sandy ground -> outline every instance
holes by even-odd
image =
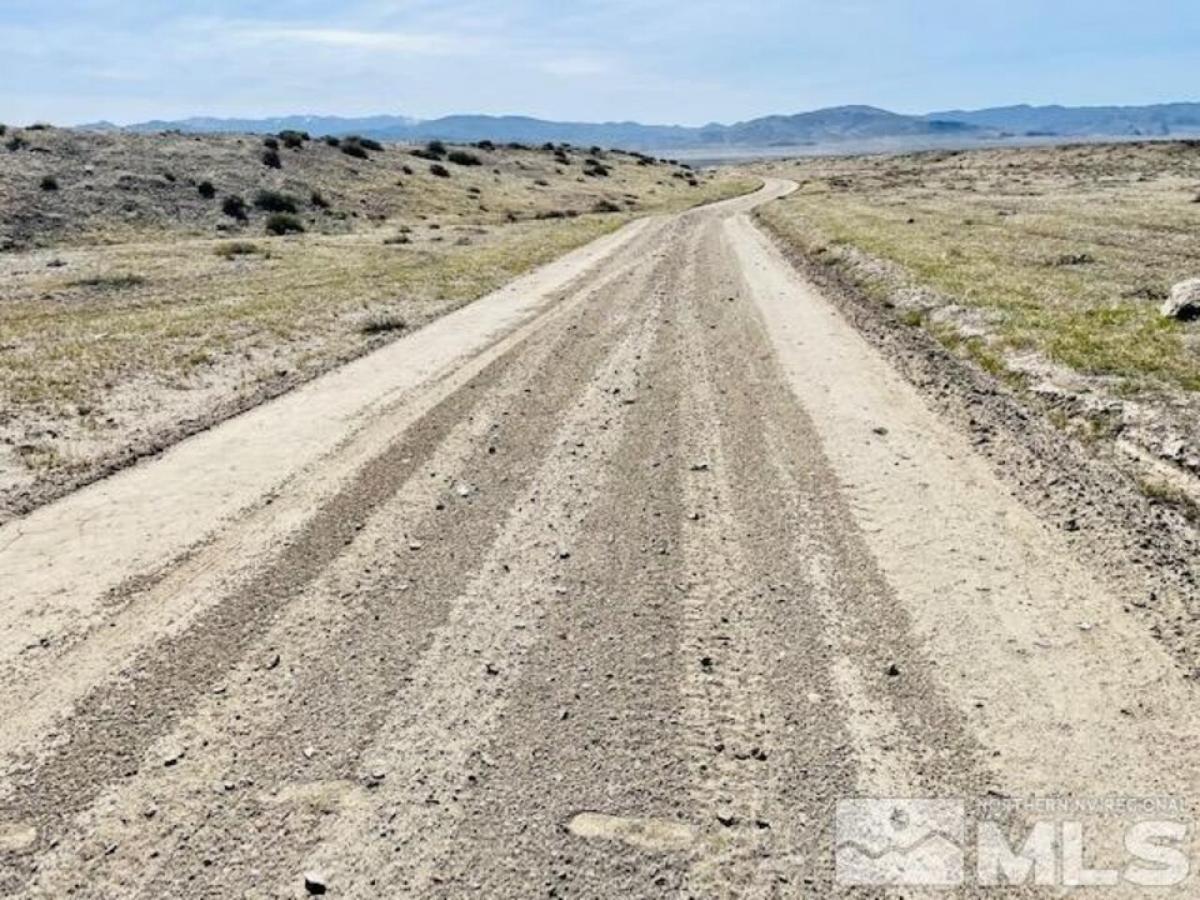
[[[908,889],[848,888],[835,877],[836,804],[854,797],[924,797],[983,803],[1032,797],[1176,799],[1174,818],[1191,821],[1199,727],[1194,684],[1101,570],[1078,563],[1064,534],[1033,515],[965,436],[945,422],[774,250],[745,214],[793,186],[772,180],[759,195],[635,224],[358,362],[0,529],[0,862],[0,892],[26,897],[328,896],[353,897],[735,897],[922,896]],[[1121,843],[1129,818],[1088,819],[1087,863],[1130,873]],[[1141,896],[1147,889],[1123,883],[1074,895]],[[1077,875],[1066,836],[1057,882]],[[1007,812],[1002,825],[1030,825],[1026,813]],[[1196,895],[1192,879],[1173,894]]]

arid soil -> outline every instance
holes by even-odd
[[[789,264],[747,215],[795,185],[771,179],[758,195],[637,222],[281,398],[0,528],[0,893],[24,897],[744,897],[915,896],[915,891],[849,888],[836,881],[834,809],[846,797],[937,797],[979,801],[1047,797],[1176,797],[1180,819],[1194,817],[1200,732],[1195,680],[1195,584],[1178,558],[1140,567],[1117,554],[1097,565],[1078,545],[1124,547],[1126,524],[1082,517],[1073,529],[1052,520],[967,426],[942,411]],[[1125,869],[1120,818],[1089,822],[1089,863]],[[1083,468],[1056,473],[1098,508],[1106,499]],[[1073,896],[1143,896],[1144,889],[1125,884],[1073,892]],[[1194,877],[1154,895],[1196,896]],[[1172,590],[1146,603],[1172,565]],[[966,885],[955,896],[991,895]]]
[[[172,444],[393,340],[640,215],[667,213],[755,189],[760,180],[730,173],[699,174],[659,160],[596,148],[484,146],[442,148],[333,146],[323,141],[237,136],[88,134],[59,129],[9,130],[0,143],[0,523]],[[303,231],[272,235],[272,223]],[[225,206],[236,199],[245,206],[236,216]],[[278,168],[262,162],[269,152],[278,154]]]
[[[1162,315],[1161,309],[1173,286],[1200,275],[1200,202],[1200,144],[1194,141],[1069,146],[792,161],[762,167],[762,171],[796,179],[803,186],[792,197],[761,212],[761,222],[794,253],[876,306],[878,317],[926,334],[992,377],[1063,432],[1089,443],[1095,452],[1126,472],[1154,502],[1200,521],[1200,323]]]

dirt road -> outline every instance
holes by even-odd
[[[1065,538],[1029,513],[987,464],[775,252],[744,214],[791,186],[772,181],[756,196],[636,224],[301,390],[0,529],[0,893],[36,897],[724,897],[828,897],[843,891],[835,861],[837,803],[848,798],[937,798],[978,802],[1033,797],[1175,799],[1174,818],[1189,822],[1199,782],[1195,687],[1101,575],[1074,563]],[[1089,866],[1113,865],[1121,883],[1095,896],[1140,895],[1118,821],[1085,822]],[[1064,829],[1052,881],[1079,877]],[[978,893],[972,819],[963,888]],[[1007,827],[1031,825],[1027,810],[989,813]],[[894,850],[918,843],[892,818]],[[892,895],[880,888],[844,888],[853,896]],[[862,832],[848,842],[879,851]],[[1191,878],[1174,892],[1195,897]]]

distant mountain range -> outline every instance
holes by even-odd
[[[175,130],[191,133],[274,133],[288,129],[303,130],[315,135],[358,134],[376,139],[404,142],[438,139],[456,142],[492,141],[537,143],[556,142],[647,150],[794,147],[878,141],[995,140],[1038,137],[1157,137],[1200,134],[1200,103],[1179,103],[1140,107],[1108,107],[1016,106],[969,111],[958,110],[910,116],[868,106],[843,106],[790,115],[769,116],[729,125],[715,123],[699,127],[645,125],[633,122],[558,122],[515,116],[455,115],[426,121],[393,115],[358,118],[299,116],[259,119],[192,118],[178,121],[154,121],[119,127],[108,123],[85,124],[82,129],[148,132]]]

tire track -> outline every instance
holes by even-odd
[[[615,843],[583,843],[566,828],[579,811],[594,810],[626,813],[658,821],[685,822],[686,771],[678,752],[674,656],[681,511],[676,468],[681,380],[678,351],[676,260],[672,254],[646,302],[656,307],[657,340],[637,365],[638,387],[629,404],[627,424],[608,465],[611,480],[587,513],[563,570],[559,600],[547,608],[542,642],[532,647],[504,722],[485,751],[489,761],[463,799],[462,823],[442,850],[428,896],[449,897],[552,895],[644,895],[648,885],[660,897],[679,884],[678,865],[655,854],[647,860]]]
[[[384,454],[367,465],[361,476],[316,515],[297,542],[285,549],[274,564],[242,590],[223,600],[194,628],[157,646],[126,681],[94,692],[67,723],[68,737],[14,794],[14,802],[0,813],[0,820],[36,823],[40,840],[32,852],[54,840],[66,830],[68,817],[84,809],[104,784],[133,777],[147,749],[219,682],[269,624],[353,542],[368,516],[423,470],[437,469],[439,449],[459,423],[470,417],[499,377],[519,364],[526,347],[517,347],[461,390],[447,398]],[[607,352],[611,335],[624,321],[609,305],[584,306],[590,314],[578,323],[565,319],[547,357],[562,370],[556,376],[536,370],[528,372],[527,382],[540,385],[537,393],[523,387],[520,397],[534,423],[523,422],[520,433],[533,442],[516,457],[496,455],[494,446],[476,448],[478,470],[487,472],[499,487],[486,496],[502,508],[504,497],[515,497],[521,481],[519,465],[529,450],[528,468],[537,454],[531,448],[549,439],[575,388]],[[454,545],[453,541],[424,549],[420,558],[437,586],[439,571],[453,582],[464,569],[452,550],[439,554],[436,547]],[[477,508],[472,516],[458,516],[459,524],[490,528],[496,520]],[[5,872],[27,871],[33,857],[27,852],[14,859]],[[341,673],[326,672],[326,683],[338,683]]]
[[[410,676],[411,689],[398,698],[396,713],[381,725],[363,758],[369,769],[387,775],[364,800],[349,807],[325,829],[326,837],[312,855],[309,866],[328,873],[338,890],[365,897],[382,889],[410,894],[425,894],[438,880],[441,849],[463,814],[463,800],[489,762],[482,751],[519,687],[529,651],[536,643],[550,639],[543,626],[550,606],[562,603],[560,577],[570,550],[582,539],[583,514],[605,487],[611,458],[626,430],[630,408],[622,401],[639,387],[638,362],[653,344],[659,303],[650,302],[640,309],[556,434],[550,452],[529,484],[528,497],[515,507],[475,579],[466,589]]]

